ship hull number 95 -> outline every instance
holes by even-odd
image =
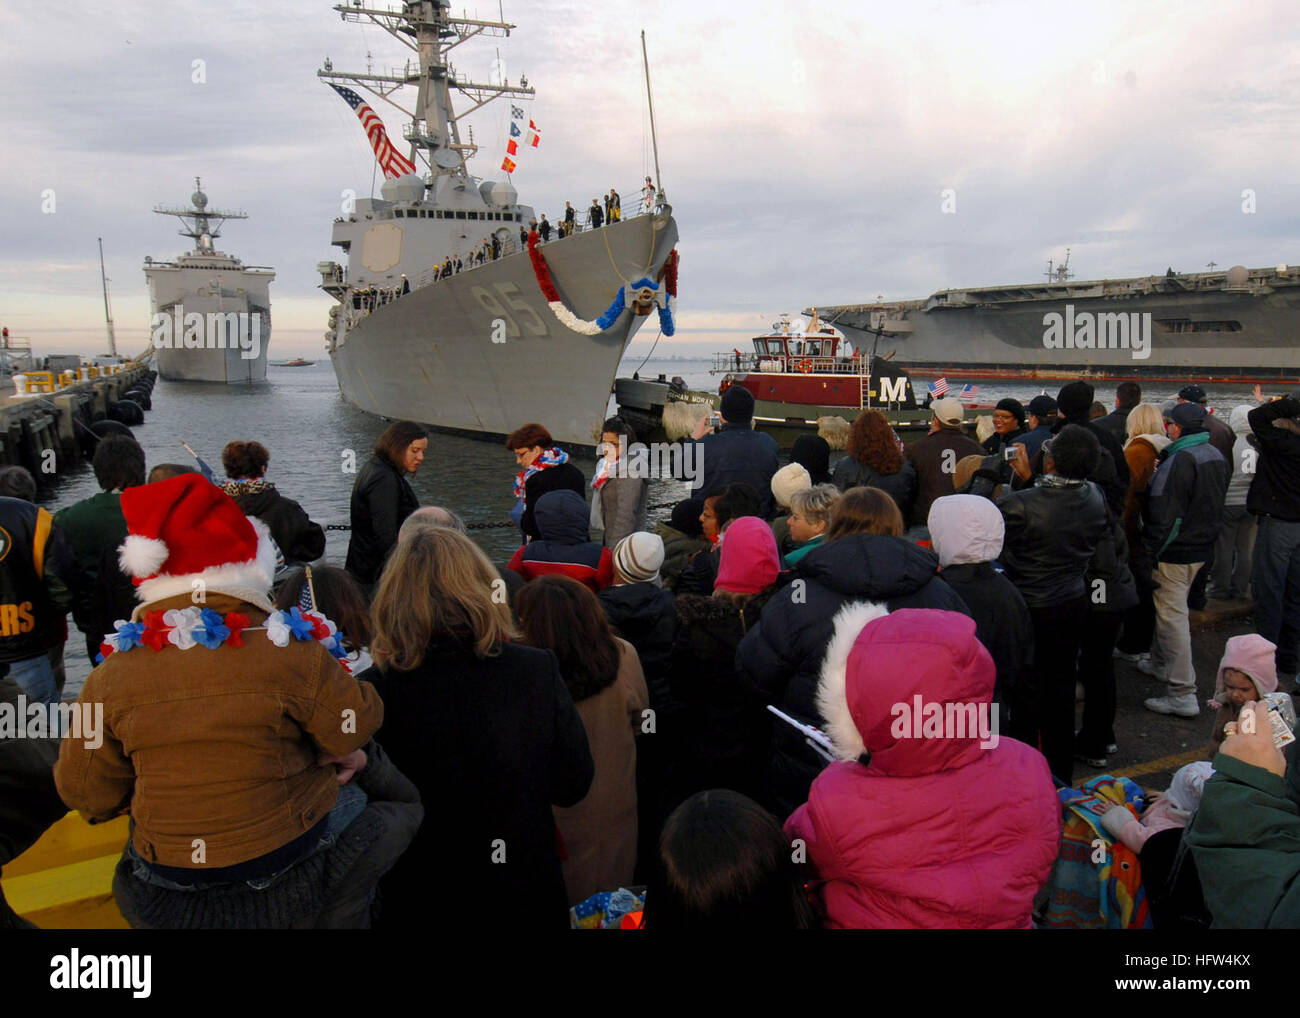
[[[549,334],[544,319],[521,299],[519,287],[513,283],[495,283],[492,287],[472,286],[471,291],[474,297],[489,314],[504,321],[509,336],[516,339],[522,335],[520,322],[529,336],[545,336]]]

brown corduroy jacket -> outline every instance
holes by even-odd
[[[383,706],[373,686],[348,674],[318,641],[291,639],[286,647],[274,646],[262,628],[268,612],[245,600],[209,589],[205,606],[223,615],[234,610],[248,616],[251,626],[242,635],[243,646],[137,648],[111,654],[87,679],[78,702],[103,704],[103,744],[91,750],[83,740],[64,738],[54,772],[62,800],[92,822],[106,821],[129,807],[134,823],[133,845],[143,860],[167,866],[189,868],[226,867],[261,857],[303,835],[323,819],[336,802],[338,787],[334,768],[317,764],[318,755],[345,755],[365,745],[383,722]],[[190,596],[182,594],[145,605],[136,613],[190,607]]]

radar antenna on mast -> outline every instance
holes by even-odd
[[[156,213],[175,216],[180,219],[186,228],[177,232],[181,235],[192,238],[195,242],[195,251],[205,254],[214,254],[212,241],[220,235],[221,226],[229,219],[248,219],[246,212],[209,208],[207,195],[202,191],[200,177],[195,177],[196,190],[191,196],[192,208],[157,206],[152,210]]]
[[[1049,259],[1046,274],[1047,279],[1051,282],[1064,283],[1075,276],[1069,269],[1069,262],[1071,249],[1067,247],[1065,259],[1060,265],[1054,265],[1053,260]]]

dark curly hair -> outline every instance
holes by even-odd
[[[851,457],[883,475],[893,475],[903,468],[903,453],[899,450],[893,431],[884,415],[877,410],[864,410],[852,423],[846,446],[846,450]]]
[[[228,477],[235,479],[251,479],[263,477],[269,461],[269,452],[261,443],[254,441],[232,441],[225,446],[222,453],[222,463]]]

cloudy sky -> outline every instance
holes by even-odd
[[[664,186],[681,232],[680,320],[671,353],[724,347],[809,304],[920,297],[943,287],[1033,281],[1068,248],[1079,279],[1234,265],[1300,264],[1300,37],[1293,0],[1253,0],[1240,8],[1214,3],[788,2],[504,0],[512,37],[453,51],[460,73],[487,81],[498,49],[512,82],[523,72],[538,92],[528,111],[542,129],[543,145],[521,158],[514,180],[523,200],[555,217],[567,197],[580,207],[613,185],[627,197],[651,168],[638,32],[648,30]],[[104,348],[96,237],[104,240],[119,347],[128,354],[146,346],[149,314],[143,257],[172,258],[188,244],[152,206],[185,203],[197,174],[214,205],[244,209],[251,219],[228,224],[219,245],[249,263],[274,266],[275,354],[320,353],[328,306],[314,265],[339,254],[328,242],[343,190],[370,194],[375,164],[355,116],[315,75],[327,55],[339,70],[402,64],[409,52],[380,30],[344,24],[327,0],[130,0],[28,4],[0,1],[0,77],[5,97],[0,162],[0,321],[43,353]],[[472,121],[482,152],[471,169],[497,179],[508,108],[499,102]],[[455,13],[495,18],[497,4],[454,3]],[[395,111],[374,102],[396,138],[402,125]],[[955,191],[955,213],[944,212],[944,189]]]

